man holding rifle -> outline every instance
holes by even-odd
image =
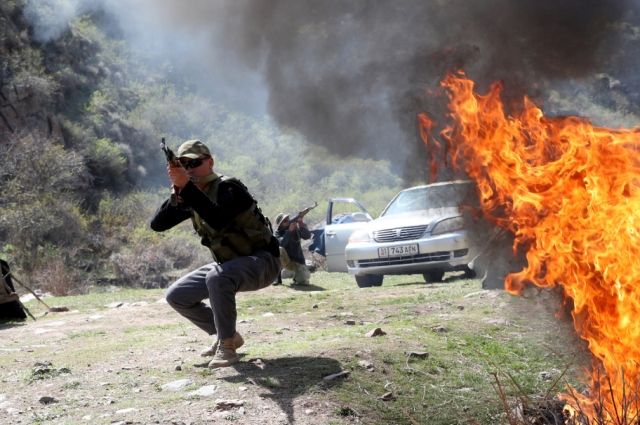
[[[311,238],[311,233],[303,220],[304,216],[313,206],[302,211],[296,216],[292,218],[287,214],[283,213],[278,214],[275,221],[276,227],[276,236],[280,245],[280,254],[283,268],[294,272],[293,285],[309,285],[310,272],[307,267],[301,244],[302,239],[306,240]]]
[[[214,261],[187,274],[176,281],[167,289],[166,298],[169,305],[204,331],[216,338],[211,347],[200,354],[214,357],[209,364],[210,368],[226,367],[237,363],[240,359],[235,350],[244,344],[244,340],[236,330],[237,315],[235,297],[236,292],[258,290],[270,285],[279,274],[280,266],[278,242],[272,233],[270,224],[261,211],[253,197],[239,180],[216,174],[213,170],[214,160],[208,148],[198,140],[189,140],[182,144],[175,155],[162,144],[168,160],[167,170],[173,189],[172,197],[162,204],[151,221],[151,228],[159,232],[167,230],[184,221],[190,219],[203,244],[211,250]],[[209,297],[210,307],[201,301]]]

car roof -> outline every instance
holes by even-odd
[[[430,184],[416,186],[401,190],[404,192],[405,191],[418,190],[420,189],[433,187],[453,185],[471,184],[474,182],[471,180],[454,180],[452,181],[438,182]]]

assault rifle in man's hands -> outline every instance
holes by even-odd
[[[304,216],[310,212],[313,208],[317,207],[318,203],[314,201],[314,205],[309,207],[305,208],[297,213],[297,214],[289,220],[292,222],[294,222],[302,220]]]
[[[164,152],[167,162],[173,165],[178,165],[178,161],[174,153],[171,149],[166,146],[165,138],[163,137],[162,136],[161,143],[161,150]]]
[[[171,166],[181,166],[180,163],[172,150],[166,146],[165,138],[162,136],[161,143],[161,149],[164,153],[167,161]],[[177,191],[174,185],[171,192],[170,202],[172,206],[176,206],[178,204],[178,200]]]

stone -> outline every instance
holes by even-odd
[[[242,407],[244,404],[244,400],[235,399],[233,400],[228,400],[219,399],[215,400],[215,409],[218,410],[229,410],[229,409]]]
[[[58,400],[53,397],[49,396],[41,396],[39,400],[40,403],[46,405],[54,403],[58,403]]]
[[[192,381],[188,379],[180,379],[182,380],[178,380],[167,383],[161,386],[161,389],[167,391],[176,391],[180,390],[189,385],[193,382]]]
[[[365,334],[366,337],[373,337],[382,336],[386,335],[386,331],[385,333],[381,328],[375,328]]]
[[[323,377],[323,380],[327,382],[333,381],[340,378],[345,378],[349,376],[350,375],[350,371],[349,371],[344,370],[337,373],[336,373]]]
[[[392,401],[396,399],[396,398],[392,392],[388,392],[382,395],[383,396],[377,397],[381,400],[386,401]]]
[[[413,357],[424,359],[428,357],[429,355],[429,353],[428,352],[418,351],[408,351],[410,352],[405,352],[406,356],[410,358]]]
[[[371,361],[364,360],[360,360],[358,363],[359,366],[371,372],[375,370],[373,363],[369,362]]]
[[[207,397],[212,395],[217,391],[218,387],[219,386],[213,385],[208,385],[201,387],[198,389],[187,394],[191,397]]]
[[[548,381],[552,379],[552,373],[551,373],[547,371],[543,371],[538,374],[538,379],[542,381]]]

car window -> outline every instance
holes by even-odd
[[[472,192],[472,185],[468,184],[452,184],[438,186],[424,187],[406,190],[399,193],[394,200],[390,203],[382,214],[384,216],[422,211],[439,208],[458,207],[467,200]]]

